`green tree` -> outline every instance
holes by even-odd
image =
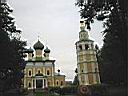
[[[20,38],[21,31],[17,29],[15,23],[14,19],[11,15],[11,14],[13,11],[7,3],[2,0],[2,1],[0,0],[0,96],[7,96],[11,96],[11,94],[9,95],[8,92],[13,89],[20,89],[22,83],[22,79],[24,75],[23,70],[25,67],[25,62],[23,58],[25,56],[24,53],[25,48],[24,47],[26,46],[26,42],[22,41]]]
[[[79,85],[78,75],[78,71],[76,67],[75,72],[76,74],[73,81],[73,85]]]
[[[124,83],[124,84],[126,83],[126,79],[127,75],[126,76],[127,68],[127,64],[126,59],[127,61],[127,55],[126,51],[127,43],[126,35],[127,30],[126,21],[123,20],[125,20],[121,15],[121,19],[119,19],[119,16],[118,18],[120,12],[117,11],[119,10],[115,8],[113,11],[113,12],[110,17],[108,22],[106,22],[105,26],[107,26],[106,31],[105,29],[104,33],[108,33],[104,36],[104,44],[101,50],[101,54],[102,62],[101,60],[102,68],[103,69],[101,69],[104,74],[103,79],[106,83],[119,84]],[[105,77],[106,76],[110,77],[109,78]]]
[[[87,29],[91,29],[90,27],[90,23],[93,23],[93,20],[96,19],[104,22],[103,24],[105,28],[105,29],[103,32],[104,42],[103,46],[99,52],[98,51],[98,55],[101,77],[101,79],[103,83],[114,84],[124,84],[124,86],[127,82],[127,74],[126,76],[127,70],[127,54],[126,50],[127,46],[127,40],[126,35],[127,37],[128,19],[128,12],[127,1],[123,0],[77,0],[76,5],[81,8],[80,9],[81,17],[86,19]]]

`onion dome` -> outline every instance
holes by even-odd
[[[28,48],[26,52],[29,53],[33,53],[34,52],[32,48],[30,46],[29,50]]]
[[[36,49],[41,49],[41,51],[44,47],[44,46],[39,40],[34,44],[33,48]]]
[[[43,51],[46,53],[50,53],[50,48],[49,50],[47,46],[46,49]]]

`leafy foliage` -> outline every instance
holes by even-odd
[[[74,82],[73,80],[73,85],[79,85],[78,75],[75,75]]]
[[[79,85],[78,75],[78,71],[76,67],[75,72],[76,74],[74,78],[73,85]]]
[[[80,7],[81,18],[85,18],[86,19],[87,29],[88,29],[92,28],[90,27],[90,23],[93,23],[94,21],[94,19],[96,19],[100,21],[102,21],[107,18],[109,18],[109,15],[112,13],[113,9],[117,8],[118,10],[119,12],[119,10],[122,11],[124,16],[128,15],[127,14],[128,7],[127,6],[125,0],[77,0],[76,4],[75,2],[76,6]]]
[[[1,96],[3,96],[5,91],[7,92],[7,90],[18,88],[22,87],[21,86],[22,81],[20,80],[22,79],[24,75],[23,70],[25,67],[25,62],[23,58],[24,56],[23,51],[25,50],[26,42],[25,42],[20,39],[20,35],[21,31],[17,29],[15,23],[14,18],[10,15],[13,11],[10,7],[6,2],[0,2],[0,89],[1,89],[0,91],[4,93],[1,93]]]
[[[90,29],[90,23],[93,23],[93,20],[96,19],[104,22],[103,25],[105,28],[105,30],[103,32],[104,40],[104,44],[102,48],[97,53],[99,65],[100,67],[101,79],[103,83],[114,84],[124,84],[124,86],[127,82],[127,75],[126,77],[127,69],[127,54],[126,50],[127,46],[127,37],[126,39],[128,24],[128,12],[127,1],[123,0],[77,0],[76,5],[81,8],[80,9],[81,17],[86,19],[87,25],[87,29]]]
[[[126,83],[126,79],[127,65],[127,61],[126,63],[127,57],[126,49],[127,45],[127,40],[126,35],[127,29],[126,22],[124,18],[120,19],[119,18],[119,11],[118,13],[116,8],[113,13],[111,15],[109,20],[106,24],[108,28],[107,27],[105,31],[103,32],[108,34],[104,35],[104,44],[102,49],[101,50],[101,56],[102,60],[101,63],[102,65],[101,69],[104,74],[102,74],[109,77],[105,78],[107,77],[103,77],[103,81],[105,81],[107,83],[113,83],[111,84],[116,83],[114,84]]]
[[[59,87],[53,87],[49,88],[49,92],[53,93],[57,93],[61,95],[72,95],[77,94],[77,90],[78,86],[70,86],[66,87],[66,86],[61,88]]]

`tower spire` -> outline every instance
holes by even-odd
[[[85,26],[85,21],[86,20],[82,19],[80,21],[80,27],[81,31],[85,30],[86,24]]]
[[[87,22],[83,19],[81,19],[80,22],[80,28],[79,37],[80,41],[83,40],[87,40],[89,37],[88,33],[85,29],[86,25],[85,22]]]
[[[38,36],[38,42],[39,40],[39,34]]]

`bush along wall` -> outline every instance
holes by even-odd
[[[49,90],[50,93],[57,93],[63,95],[76,95],[77,93],[77,86],[69,86],[67,87],[50,87]]]
[[[103,84],[99,84],[97,85],[87,85],[89,91],[88,92],[86,95],[89,96],[127,96],[127,93],[126,95],[127,91],[126,90],[127,88],[123,86],[115,86]],[[65,87],[61,87],[63,88],[57,87],[52,87],[48,88],[49,93],[56,93],[62,95],[68,95],[81,96],[85,96],[85,94],[81,94],[79,91],[79,86],[69,86]]]
[[[88,88],[90,92],[88,93],[90,93],[89,96],[127,96],[127,90],[126,92],[127,88],[123,86],[115,86],[103,84],[101,85],[92,85],[88,86]]]

